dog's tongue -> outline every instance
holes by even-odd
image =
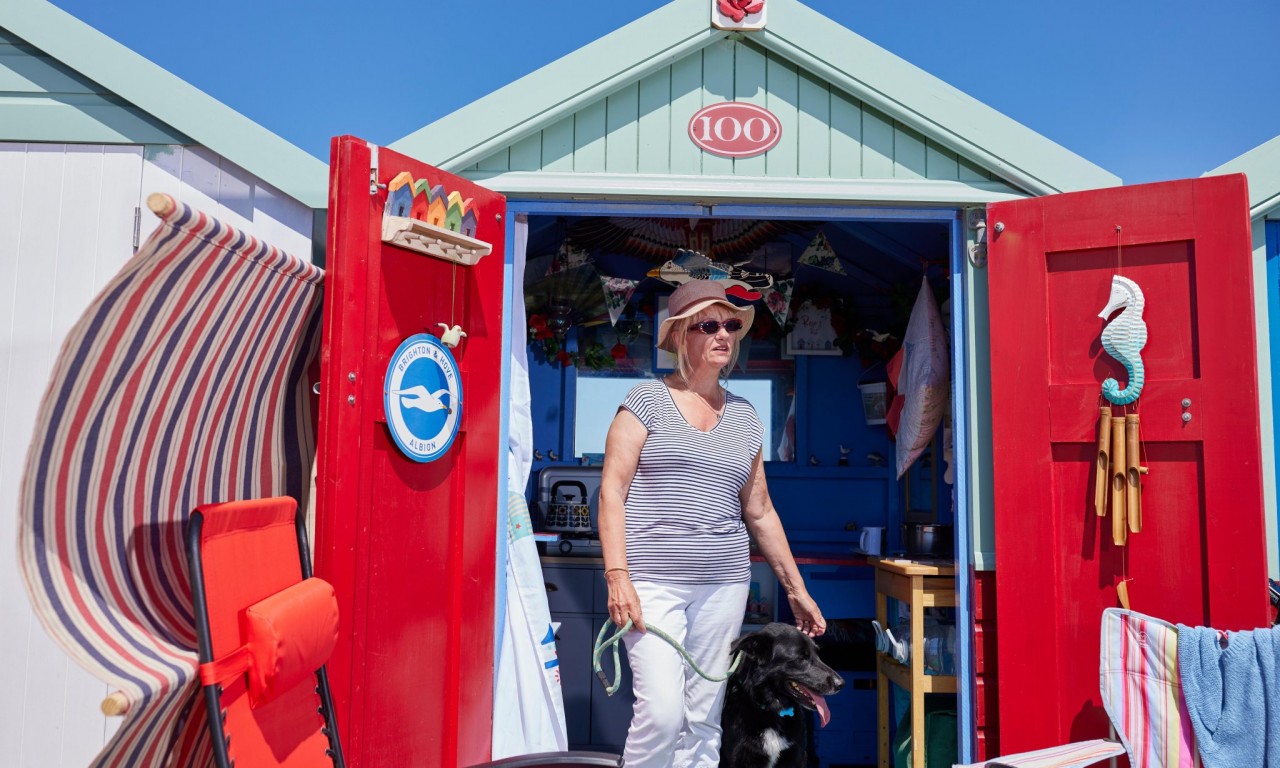
[[[818,694],[804,686],[800,686],[813,702],[821,719],[821,727],[825,727],[830,720],[830,711],[825,701],[824,697]]]

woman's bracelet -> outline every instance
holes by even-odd
[[[629,569],[622,567],[616,567],[614,568],[609,568],[604,571],[604,575],[607,579],[608,573],[616,571],[621,571],[629,574]]]

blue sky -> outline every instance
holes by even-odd
[[[812,8],[1131,183],[1196,176],[1280,134],[1280,2],[1273,0],[1057,2],[998,0],[970,4],[935,0],[806,0]],[[327,160],[329,136],[348,133],[385,145],[664,4],[662,0],[545,0],[399,4],[228,0],[177,3],[154,0],[52,0],[61,7],[316,156]]]

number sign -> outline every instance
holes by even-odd
[[[722,102],[705,107],[694,114],[689,123],[689,136],[694,143],[705,151],[720,156],[740,158],[753,157],[763,154],[776,146],[781,137],[782,127],[778,117],[763,107],[743,102]]]

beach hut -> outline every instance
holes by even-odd
[[[65,333],[93,297],[131,255],[156,222],[143,203],[149,192],[165,192],[306,259],[324,244],[313,236],[319,213],[326,203],[326,165],[44,0],[15,0],[0,7],[0,266],[6,288],[0,361],[5,373],[0,395],[4,417],[0,502],[0,572],[0,646],[6,676],[20,693],[0,705],[0,749],[14,765],[84,765],[102,747],[113,722],[97,710],[106,688],[77,667],[43,632],[27,603],[13,556],[18,483],[38,404]]]
[[[727,21],[708,0],[677,0],[389,145],[391,149],[505,194],[511,302],[525,305],[532,331],[512,330],[511,345],[528,345],[533,396],[528,500],[559,528],[567,491],[590,497],[604,427],[621,395],[608,385],[661,372],[671,365],[643,342],[663,310],[664,280],[736,269],[773,278],[758,314],[780,331],[752,348],[735,386],[761,385],[770,487],[810,584],[833,617],[870,618],[878,570],[852,554],[864,530],[883,530],[885,552],[912,548],[917,524],[954,524],[957,624],[955,679],[960,759],[1051,745],[1106,728],[1093,676],[1076,672],[1096,664],[1099,611],[1128,595],[1137,608],[1219,625],[1252,626],[1264,620],[1265,552],[1233,556],[1233,531],[1262,532],[1262,477],[1233,482],[1234,441],[1257,453],[1253,384],[1233,414],[1204,378],[1233,370],[1238,380],[1257,381],[1252,346],[1226,351],[1201,341],[1210,315],[1222,310],[1253,331],[1222,278],[1242,279],[1239,232],[1215,240],[1210,206],[1242,204],[1240,178],[1115,189],[1118,178],[793,0],[772,0],[742,22]],[[1093,513],[1102,379],[1141,381],[1143,370],[1102,356],[1099,340],[1114,274],[1146,284],[1151,335],[1141,420],[1151,474],[1143,482],[1144,509],[1166,514],[1126,545],[1123,528]],[[891,306],[915,295],[922,284],[948,299],[952,423],[901,479],[893,468],[897,448],[880,425],[875,396],[885,377],[874,345],[902,319]],[[581,658],[600,619],[598,541],[563,531],[543,561],[562,659]],[[625,733],[626,706],[606,701],[588,671],[561,665],[571,745],[615,749]],[[818,734],[822,764],[875,759],[875,683],[865,683],[845,697],[852,712],[841,729]],[[749,609],[758,618],[785,616],[764,572]],[[1230,525],[1204,528],[1204,507],[1228,496],[1239,502]],[[1230,269],[1219,275],[1191,256],[1220,248]],[[603,311],[585,288],[602,280],[620,313]],[[1193,563],[1174,575],[1164,566],[1172,557]],[[398,170],[374,153],[381,177]]]

